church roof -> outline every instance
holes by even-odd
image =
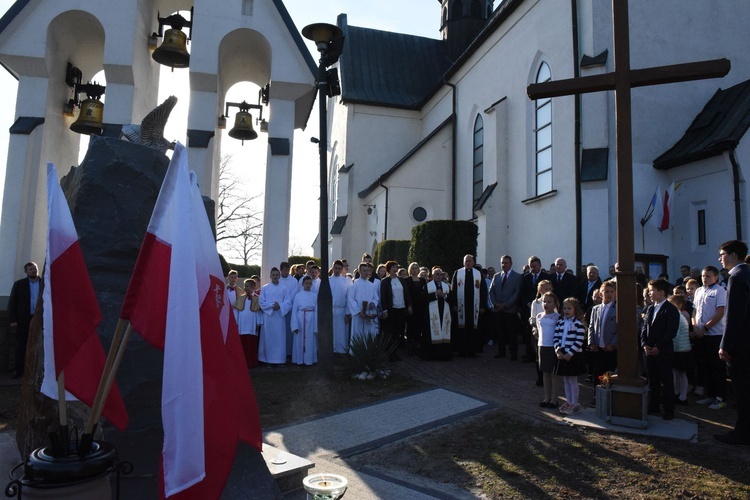
[[[664,170],[721,154],[736,147],[750,126],[750,79],[725,90],[718,90],[694,120],[680,140],[664,153],[654,160],[654,167]]]
[[[441,83],[443,75],[451,64],[446,54],[445,44],[441,40],[346,25],[346,18],[343,14],[339,19],[339,25],[344,32],[345,40],[340,67],[343,97],[344,101],[418,110],[424,102]]]

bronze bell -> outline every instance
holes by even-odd
[[[102,133],[103,113],[104,104],[98,100],[89,98],[81,102],[81,107],[77,120],[71,124],[70,129],[76,133],[90,135],[99,135]]]
[[[236,114],[234,127],[228,132],[228,135],[233,138],[243,141],[256,139],[258,135],[254,130],[252,124],[253,119],[251,114],[246,111],[241,111]]]
[[[183,31],[176,29],[167,29],[164,34],[164,40],[161,46],[154,50],[152,57],[157,63],[174,68],[185,68],[189,66],[190,55],[187,50],[187,36]]]

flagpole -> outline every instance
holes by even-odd
[[[87,422],[84,433],[91,433],[99,417],[94,417],[96,410],[101,404],[102,399],[106,400],[103,396],[105,389],[107,379],[111,370],[120,345],[125,325],[127,320],[120,318],[117,323],[114,335],[109,350],[105,365],[101,375],[96,395],[92,407],[92,411]],[[108,393],[109,388],[106,389]]]
[[[92,410],[79,446],[79,456],[85,455],[89,452],[93,438],[93,432],[102,412],[123,357],[132,332],[132,326],[128,323],[127,328],[122,336],[111,364],[108,372],[106,365],[100,384],[101,394],[97,394],[97,398],[92,406]],[[114,344],[118,336],[117,334],[122,332],[121,325],[124,326],[126,320],[120,318],[110,351],[112,353]],[[107,364],[110,361],[108,356]]]
[[[64,377],[64,371],[61,371],[57,380],[57,390],[60,429],[59,436],[59,441],[56,447],[53,438],[53,448],[59,447],[58,452],[62,454],[62,456],[67,456],[69,451],[69,445],[67,407],[65,392]]]

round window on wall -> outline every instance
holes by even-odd
[[[412,217],[417,221],[420,222],[424,221],[427,217],[427,211],[422,207],[416,207],[413,211]]]

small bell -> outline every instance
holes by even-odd
[[[228,132],[229,137],[240,140],[244,143],[245,140],[252,140],[257,138],[258,134],[254,130],[252,125],[253,117],[248,111],[241,111],[236,114],[234,127]]]
[[[99,135],[102,133],[103,115],[103,110],[104,106],[102,102],[96,99],[88,98],[82,102],[78,118],[71,124],[70,129],[74,132],[81,134],[92,135]]]
[[[152,57],[157,63],[174,68],[185,68],[189,66],[190,56],[187,50],[187,35],[182,31],[178,29],[167,29],[164,34],[164,40],[161,46],[154,50]]]

